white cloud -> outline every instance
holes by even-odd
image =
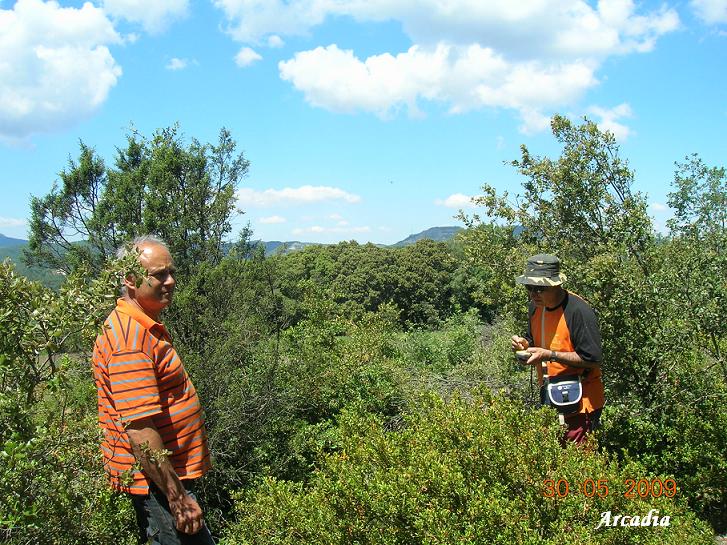
[[[292,229],[292,234],[296,235],[305,234],[358,234],[371,232],[371,228],[367,226],[348,227],[340,226],[326,227],[317,225],[306,227]]]
[[[22,219],[2,217],[0,215],[0,228],[6,228],[21,227],[27,224],[26,220]]]
[[[280,36],[276,35],[270,35],[268,38],[268,47],[274,48],[278,48],[282,47],[286,44],[285,43]]]
[[[632,112],[630,107],[627,103],[623,103],[613,108],[609,109],[596,106],[592,106],[587,110],[592,114],[598,116],[601,120],[598,124],[599,129],[603,131],[610,131],[618,141],[623,141],[631,134],[631,130],[625,125],[616,120],[624,117],[628,118],[632,117]]]
[[[692,8],[696,13],[699,18],[708,24],[727,24],[727,0],[691,0],[690,4]]]
[[[473,197],[460,193],[456,193],[449,196],[445,200],[439,199],[435,200],[434,204],[445,207],[457,209],[466,208],[473,208],[475,205],[471,202]]]
[[[330,17],[349,17],[356,21],[397,21],[414,44],[408,51],[396,54],[386,53],[359,59],[353,51],[339,49],[335,44],[297,53],[293,58],[279,64],[280,75],[302,93],[310,104],[338,112],[368,111],[385,118],[401,110],[415,116],[421,115],[416,102],[423,100],[445,102],[452,114],[478,108],[507,108],[520,113],[523,133],[547,129],[550,113],[580,99],[586,91],[598,83],[596,73],[604,59],[610,56],[652,50],[659,36],[677,29],[680,23],[676,10],[665,7],[648,12],[637,9],[632,0],[601,0],[595,5],[585,0],[536,0],[527,2],[460,0],[215,0],[215,5],[224,11],[229,23],[228,31],[235,40],[248,43],[260,43],[266,37],[305,34]]]
[[[650,204],[650,208],[655,212],[664,212],[669,210],[669,208],[665,205],[661,203],[655,202]]]
[[[530,135],[547,130],[550,124],[550,117],[539,110],[534,108],[526,107],[520,110],[520,115],[522,122],[519,128],[520,132]]]
[[[242,47],[235,57],[236,64],[240,67],[246,67],[262,59],[262,56],[249,47]]]
[[[224,12],[230,24],[228,31],[235,40],[256,44],[266,35],[304,35],[329,17],[346,16],[358,21],[398,21],[414,43],[432,45],[443,41],[460,45],[479,44],[487,45],[515,57],[550,56],[578,58],[593,55],[602,55],[617,51],[639,50],[651,46],[655,37],[676,27],[679,21],[675,10],[665,8],[643,15],[637,14],[633,0],[600,0],[595,8],[585,0],[540,0],[525,2],[513,2],[508,0],[417,0],[290,0],[215,0],[214,4]]]
[[[182,59],[174,57],[169,61],[165,67],[166,69],[174,71],[185,69],[188,65],[187,59]]]
[[[0,138],[7,141],[24,142],[33,134],[52,131],[72,125],[92,115],[106,99],[110,90],[116,83],[122,72],[106,46],[123,42],[103,11],[87,1],[80,9],[60,7],[57,2],[36,0],[18,0],[11,10],[0,9]]]
[[[287,222],[286,218],[276,215],[275,215],[267,217],[263,217],[259,219],[259,222],[263,224],[279,224]]]
[[[214,5],[224,12],[230,24],[227,30],[235,40],[247,43],[259,43],[263,37],[271,34],[280,35],[298,35],[305,34],[311,27],[323,22],[330,11],[332,3],[326,0],[322,1],[314,0],[295,0],[291,1],[275,0],[213,0]]]
[[[165,31],[172,22],[186,16],[188,11],[188,0],[103,0],[102,4],[106,12],[115,18],[125,19],[130,22],[139,24],[149,33],[156,34]]]
[[[327,186],[316,186],[307,185],[296,188],[268,189],[261,191],[249,188],[243,188],[237,191],[238,201],[242,207],[263,207],[281,204],[297,205],[314,203],[326,201],[341,201],[349,203],[358,203],[362,199],[357,195],[349,193],[339,188]]]
[[[330,215],[329,214],[329,219],[336,221],[336,225],[342,227],[348,226],[349,225],[349,221],[348,221],[342,216],[338,213],[334,213]]]
[[[433,49],[424,49],[414,45],[406,52],[393,56],[389,54],[375,55],[361,62],[350,50],[342,50],[335,45],[297,53],[293,59],[279,63],[281,77],[303,93],[312,105],[340,112],[369,111],[385,118],[405,107],[413,116],[419,113],[416,101],[423,99],[448,102],[452,113],[459,113],[482,107],[502,107],[519,111],[526,127],[547,127],[548,117],[538,112],[541,107],[555,106],[574,100],[596,83],[593,66],[580,62],[565,64],[540,65],[530,62],[510,64],[492,50],[476,45],[462,47],[440,44]]]

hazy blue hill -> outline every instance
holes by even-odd
[[[28,242],[27,240],[19,239],[8,237],[0,233],[0,249],[21,247],[25,246]]]
[[[22,252],[28,242],[27,240],[17,239],[0,234],[0,260],[10,258],[15,265],[17,271],[32,280],[39,281],[47,286],[57,288],[63,282],[63,275],[43,268],[25,266],[22,260]],[[454,237],[463,228],[456,226],[431,227],[419,233],[411,235],[389,247],[402,247],[410,245],[421,239],[430,239],[436,241],[447,241]],[[295,241],[264,241],[258,240],[251,243],[255,245],[264,245],[266,255],[281,254],[288,254],[318,243]],[[225,250],[229,250],[229,244]]]
[[[427,229],[419,233],[413,234],[402,240],[388,247],[402,247],[410,245],[421,239],[428,239],[440,242],[448,241],[464,228],[456,226],[441,226]],[[282,253],[286,254],[299,250],[318,243],[295,241],[256,241],[252,244],[263,244],[265,247],[265,254],[269,255]],[[386,247],[386,245],[376,245],[382,247]]]
[[[0,262],[8,258],[13,262],[16,272],[31,280],[39,282],[48,287],[57,288],[62,284],[64,277],[62,274],[44,268],[36,267],[29,267],[25,265],[22,259],[22,253],[28,242],[27,240],[17,239],[5,236],[0,233]]]
[[[433,227],[418,233],[410,235],[404,239],[392,245],[394,247],[401,247],[413,244],[419,240],[424,239],[428,239],[440,242],[447,241],[454,237],[457,233],[463,229],[462,227],[454,226],[442,226],[440,227]]]
[[[265,247],[265,255],[280,254],[285,254],[300,250],[311,245],[316,245],[316,243],[296,241],[258,241],[258,244],[263,244]]]

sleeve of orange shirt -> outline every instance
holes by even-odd
[[[157,377],[154,362],[150,356],[143,351],[138,350],[115,352],[110,357],[108,366],[110,385],[111,398],[122,421],[131,421],[161,413],[161,409]]]

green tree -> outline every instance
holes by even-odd
[[[31,198],[31,231],[26,260],[30,263],[70,272],[84,262],[97,272],[123,241],[140,234],[155,234],[168,241],[180,272],[184,274],[202,261],[219,262],[223,254],[224,237],[231,231],[230,219],[235,211],[235,190],[247,173],[249,165],[243,154],[236,152],[236,144],[228,130],[221,129],[217,144],[202,144],[193,138],[188,145],[176,125],[156,131],[149,139],[133,130],[127,135],[125,148],[118,148],[114,168],[108,168],[92,148],[81,142],[79,160],[69,158],[68,167],[59,173],[60,180],[46,196]]]
[[[521,159],[510,162],[525,178],[522,185],[523,193],[511,201],[507,192],[500,197],[492,186],[485,184],[483,188],[484,196],[474,198],[477,205],[484,206],[488,216],[518,229],[520,239],[541,249],[556,249],[577,261],[585,261],[597,255],[605,248],[617,247],[626,251],[627,255],[640,259],[653,239],[651,222],[646,211],[645,197],[632,190],[634,175],[627,162],[620,157],[618,145],[612,133],[600,131],[595,123],[586,119],[580,124],[575,124],[567,118],[557,115],[551,121],[552,134],[563,149],[558,159],[533,156],[525,145],[521,145]]]
[[[673,217],[667,223],[673,236],[671,261],[680,265],[670,269],[679,271],[672,283],[674,292],[680,303],[690,308],[690,319],[697,328],[693,327],[704,340],[700,345],[708,350],[712,358],[720,365],[724,378],[727,383],[727,367],[724,354],[724,344],[727,331],[722,311],[727,304],[727,286],[724,280],[727,261],[727,172],[724,167],[709,167],[696,155],[691,155],[682,163],[676,163],[677,168],[674,181],[674,191],[669,194],[668,204],[675,211]]]

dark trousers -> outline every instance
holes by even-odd
[[[214,545],[214,541],[206,525],[196,534],[192,535],[182,533],[177,531],[175,525],[175,520],[172,514],[165,494],[155,485],[151,482],[149,495],[131,495],[132,500],[136,514],[139,532],[139,545],[148,543],[154,545]],[[185,488],[190,496],[196,499],[193,481],[183,481]]]
[[[590,413],[575,413],[565,416],[566,431],[561,442],[565,444],[568,440],[580,445],[584,441],[588,433],[592,432],[599,426],[602,409],[598,409]]]

